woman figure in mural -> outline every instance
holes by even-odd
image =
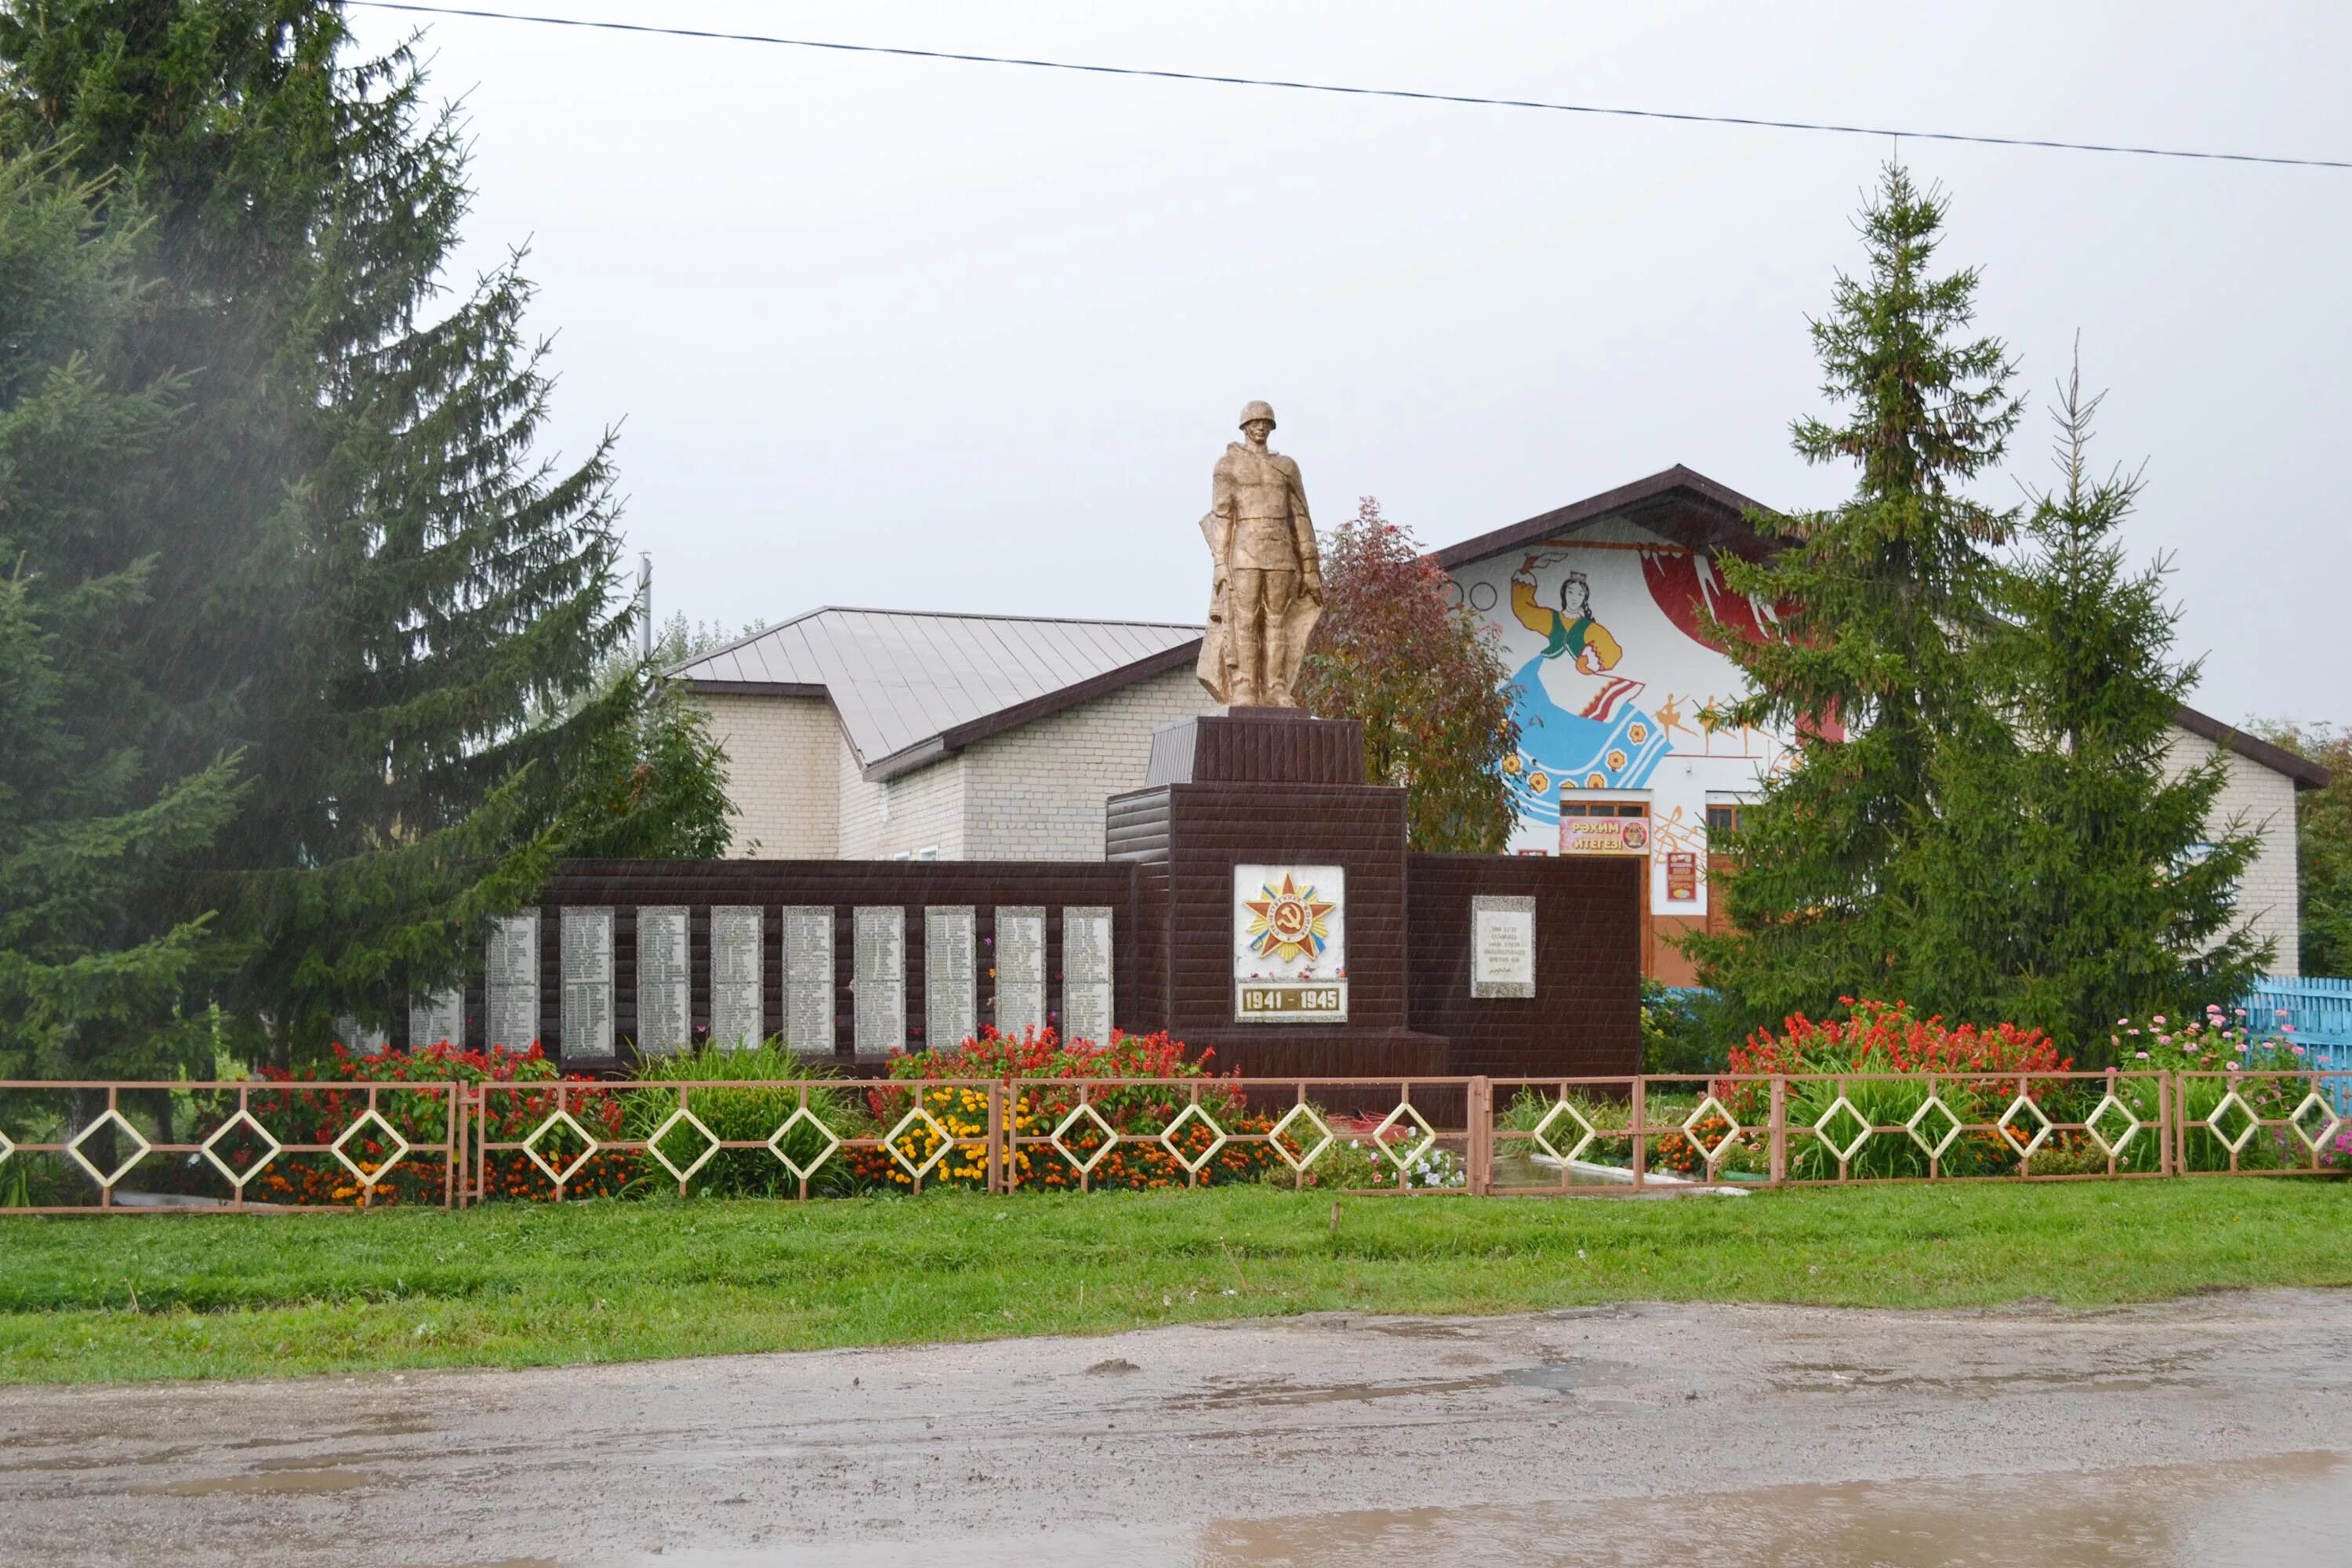
[[[1579,789],[1641,789],[1670,744],[1664,727],[1638,705],[1644,683],[1617,671],[1626,651],[1619,639],[1593,613],[1591,581],[1584,569],[1566,572],[1556,591],[1557,609],[1544,604],[1538,574],[1574,556],[1570,550],[1549,550],[1528,554],[1509,578],[1510,607],[1518,625],[1543,639],[1543,645],[1516,674],[1524,752],[1506,766],[1507,782],[1524,818],[1545,826],[1558,821],[1560,795]]]
[[[1513,611],[1520,624],[1548,639],[1542,657],[1549,660],[1569,653],[1578,671],[1587,675],[1601,675],[1616,667],[1623,651],[1612,634],[1591,616],[1590,580],[1582,571],[1569,571],[1560,584],[1559,610],[1540,605],[1535,572],[1540,567],[1563,557],[1558,553],[1528,555],[1509,581]]]

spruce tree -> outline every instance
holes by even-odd
[[[154,568],[141,525],[163,500],[145,482],[148,459],[169,431],[178,388],[170,377],[125,386],[106,372],[140,300],[131,264],[138,226],[104,212],[104,190],[62,173],[55,155],[31,151],[0,162],[0,1077],[81,1075],[152,1076],[210,1062],[210,1031],[192,1022],[193,1003],[226,957],[203,913],[173,919],[169,889],[229,820],[236,802],[231,766],[223,759],[182,778],[158,775],[134,743],[152,697],[123,645],[149,605]]]
[[[2179,731],[2174,716],[2197,682],[2198,663],[2173,658],[2177,609],[2167,600],[2163,563],[2132,571],[2120,538],[2142,484],[2138,474],[2093,474],[2087,453],[2099,397],[2083,395],[2078,366],[2058,391],[2057,489],[2037,497],[2024,528],[2025,557],[2008,576],[2002,615],[1987,628],[1982,646],[1999,702],[2020,743],[1986,757],[1958,746],[1940,747],[1935,766],[1944,812],[1922,883],[1964,919],[1921,922],[1911,964],[1941,1005],[2040,1026],[2085,1057],[2097,1057],[2119,1016],[2185,1009],[2239,997],[2270,955],[2245,931],[2235,892],[2259,841],[2244,824],[2215,820],[2227,771],[2218,751]]]
[[[1991,756],[2014,744],[1986,692],[1979,632],[1999,606],[2000,565],[1992,552],[2014,527],[2016,514],[1984,506],[1959,489],[1999,461],[2021,407],[2008,387],[2013,366],[2000,339],[1970,335],[1979,272],[1933,273],[1947,200],[1889,163],[1858,225],[1868,257],[1863,277],[1839,276],[1832,312],[1811,326],[1828,397],[1845,410],[1837,423],[1802,417],[1793,426],[1793,447],[1809,463],[1853,463],[1858,471],[1853,498],[1828,511],[1751,520],[1782,546],[1764,563],[1723,562],[1731,587],[1782,607],[1784,637],[1760,643],[1722,638],[1752,683],[1732,721],[1796,736],[1791,764],[1775,774],[1728,844],[1730,933],[1685,939],[1707,983],[1730,992],[1752,1017],[1828,1005],[1837,995],[1897,993],[1917,918],[1937,918],[1916,851],[1941,811],[1931,762],[1941,745]]]
[[[551,395],[543,349],[523,327],[530,292],[516,258],[451,300],[441,290],[468,198],[457,125],[425,102],[422,73],[407,50],[355,61],[337,7],[316,0],[67,0],[0,21],[0,56],[13,69],[0,141],[64,136],[86,171],[116,169],[155,222],[148,310],[125,355],[132,368],[189,365],[189,410],[156,458],[185,508],[156,546],[156,608],[136,646],[164,693],[142,742],[161,760],[240,749],[249,790],[191,905],[216,905],[243,960],[225,995],[280,1057],[318,1045],[339,1011],[383,1020],[411,987],[453,980],[481,918],[526,899],[554,858],[585,843],[612,853],[698,853],[720,835],[712,745],[690,711],[656,700],[644,670],[605,684],[597,672],[628,640],[633,614],[614,595],[615,507],[610,438],[565,468],[536,455]]]

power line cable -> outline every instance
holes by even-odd
[[[343,0],[348,7],[828,51],[1167,80],[1473,106],[1532,110],[1574,114],[1878,137],[1905,137],[1947,142],[2309,168],[2352,169],[2352,161],[1863,126],[1837,123],[1608,106],[1193,72],[825,40],[412,3],[408,0]]]

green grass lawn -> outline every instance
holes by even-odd
[[[2236,1286],[2352,1286],[2352,1186],[2333,1181],[2168,1181],[1791,1191],[1667,1201],[1344,1200],[1335,1231],[1330,1198],[1258,1187],[1171,1194],[992,1198],[939,1192],[916,1200],[632,1202],[322,1216],[201,1215],[0,1220],[0,1382],[251,1376],[450,1365],[509,1366],[1116,1330],[1175,1322],[1340,1309],[1396,1313],[1483,1313],[1639,1300],[1797,1302],[1906,1308],[1990,1305],[2030,1296],[2085,1307]]]

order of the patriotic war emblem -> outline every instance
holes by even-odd
[[[1297,867],[1241,866],[1234,868],[1236,1020],[1245,1022],[1345,1022],[1347,1016],[1347,974],[1344,947],[1344,869],[1337,866]]]

